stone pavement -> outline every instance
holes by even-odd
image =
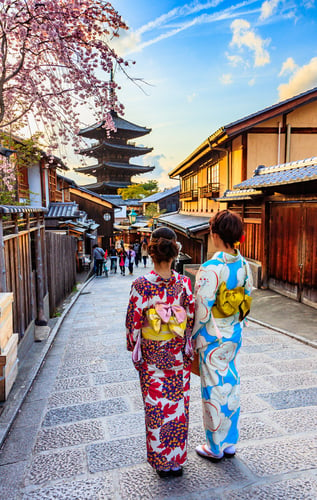
[[[241,438],[236,458],[213,464],[197,456],[194,450],[195,445],[204,442],[202,423],[199,378],[193,375],[192,382],[188,462],[182,478],[160,479],[146,462],[144,417],[137,373],[133,367],[130,354],[126,351],[124,322],[130,284],[135,277],[116,275],[91,280],[63,321],[54,342],[36,379],[23,404],[0,454],[0,498],[8,500],[26,500],[55,499],[59,500],[196,499],[264,499],[317,499],[317,368],[317,350],[311,347],[263,326],[252,323],[245,331],[241,360],[242,394]],[[141,274],[144,270],[140,267],[134,275]]]

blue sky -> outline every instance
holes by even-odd
[[[136,62],[129,70],[130,76],[144,80],[143,91],[117,70],[115,78],[122,88],[118,96],[125,107],[125,118],[140,125],[152,128],[151,134],[138,140],[138,144],[155,147],[151,154],[131,161],[135,163],[151,164],[157,167],[148,178],[157,178],[161,188],[176,185],[168,177],[168,172],[184,159],[209,135],[221,126],[304,91],[317,86],[317,6],[313,0],[292,1],[286,0],[247,1],[204,0],[188,2],[161,0],[113,0],[113,4],[130,28],[113,44],[118,53],[127,59]],[[137,182],[147,180],[145,176],[133,178]],[[86,177],[84,182],[89,182],[90,178]]]

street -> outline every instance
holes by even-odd
[[[216,464],[206,461],[195,454],[195,445],[205,443],[202,421],[199,377],[192,376],[190,414],[189,453],[183,477],[160,479],[146,461],[146,450],[143,407],[137,374],[126,346],[124,322],[131,281],[144,272],[143,265],[131,276],[112,275],[93,279],[85,288],[64,320],[42,368],[28,395],[5,443],[0,456],[0,498],[4,500],[25,500],[56,499],[60,500],[149,499],[231,499],[317,499],[317,350],[277,332],[250,322],[245,330],[241,359],[241,435],[236,457]]]

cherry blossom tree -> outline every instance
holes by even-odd
[[[70,135],[75,135],[78,129],[80,105],[89,102],[93,104],[97,116],[106,123],[106,127],[112,127],[109,109],[121,110],[115,95],[115,83],[110,81],[109,75],[115,62],[122,66],[129,64],[116,55],[114,51],[109,47],[108,40],[116,36],[119,28],[128,29],[121,18],[108,1],[100,0],[2,0],[0,4],[0,127],[4,127],[25,125],[31,113],[43,126],[55,125],[64,141],[68,140]]]
[[[116,85],[109,77],[114,65],[119,65],[125,73],[129,63],[116,55],[109,45],[108,41],[117,36],[119,29],[128,29],[118,13],[106,0],[0,0],[0,131],[13,132],[33,123],[49,137],[49,151],[53,151],[58,145],[66,146],[72,140],[73,146],[79,146],[77,133],[81,125],[80,120],[83,105],[90,105],[96,121],[103,121],[106,129],[110,130],[113,126],[110,114],[110,109],[120,112],[124,108],[117,102]],[[0,156],[0,170],[7,186],[13,175],[9,167],[7,159]]]

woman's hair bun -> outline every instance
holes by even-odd
[[[149,253],[154,262],[159,263],[163,261],[170,261],[171,259],[175,259],[178,255],[178,247],[176,243],[176,236],[175,232],[171,229],[166,227],[161,227],[153,231],[150,242],[149,247]]]

